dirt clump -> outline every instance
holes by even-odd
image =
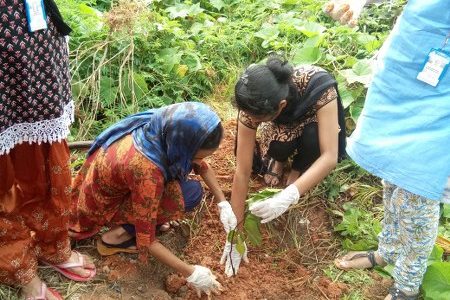
[[[177,293],[181,287],[185,285],[187,283],[186,282],[185,278],[178,274],[172,274],[168,276],[165,282],[165,286],[166,290],[167,291],[171,293]]]

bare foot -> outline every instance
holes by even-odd
[[[23,286],[22,287],[22,294],[24,298],[25,299],[30,298],[34,299],[35,296],[36,298],[41,295],[42,291],[42,283],[43,283],[40,278],[36,275],[29,283]],[[48,288],[45,293],[46,300],[58,300]]]
[[[284,163],[278,161],[272,160],[270,164],[267,172],[264,176],[264,179],[267,185],[274,186],[278,185],[281,181],[283,174]]]
[[[162,232],[166,232],[170,230],[170,228],[174,227],[178,227],[180,226],[182,221],[169,221],[171,222],[167,222],[161,225],[159,229]]]
[[[104,233],[101,238],[103,242],[113,245],[118,245],[129,240],[133,238],[135,236],[130,235],[122,226],[118,226]],[[137,249],[136,246],[130,246],[129,249]]]
[[[296,181],[299,177],[301,173],[299,171],[295,170],[291,170],[288,176],[286,186],[288,186]]]

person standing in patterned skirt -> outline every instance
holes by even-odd
[[[70,32],[70,28],[64,23],[54,2],[45,0],[45,12],[46,28],[33,31],[26,13],[25,4],[30,4],[28,0],[0,0],[0,283],[21,286],[23,296],[27,299],[63,299],[56,291],[47,288],[37,274],[37,266],[39,262],[49,265],[69,278],[79,281],[90,280],[95,274],[95,266],[79,253],[71,251],[68,230],[71,177],[69,165],[69,152],[66,140],[73,117],[73,104],[70,86],[68,51],[65,35]]]

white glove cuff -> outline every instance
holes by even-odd
[[[217,204],[220,209],[229,208],[231,208],[231,205],[228,201],[224,200],[226,201],[222,201]]]
[[[299,200],[300,196],[300,193],[298,188],[293,184],[290,184],[285,190],[289,198],[293,199],[294,200],[290,203],[293,204],[297,204]]]
[[[190,276],[186,278],[186,281],[190,283],[194,282],[198,276],[199,270],[198,266],[196,264],[194,267],[194,270]]]

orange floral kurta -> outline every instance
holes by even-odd
[[[55,264],[59,264],[68,260],[71,254],[70,243],[67,230],[69,221],[70,209],[70,189],[71,177],[69,165],[69,150],[65,141],[51,143],[34,144],[23,143],[14,147],[8,154],[0,155],[0,283],[22,285],[27,284],[36,275],[38,260],[42,260]]]
[[[148,249],[156,238],[156,225],[172,220],[180,219],[184,213],[184,203],[180,186],[178,181],[172,181],[165,184],[163,174],[155,164],[139,152],[134,146],[131,135],[127,135],[117,141],[105,150],[100,148],[88,158],[73,183],[73,190],[72,194],[73,206],[72,229],[79,232],[98,230],[104,225],[111,226],[123,224],[135,224],[137,244],[142,261],[148,260]]]

